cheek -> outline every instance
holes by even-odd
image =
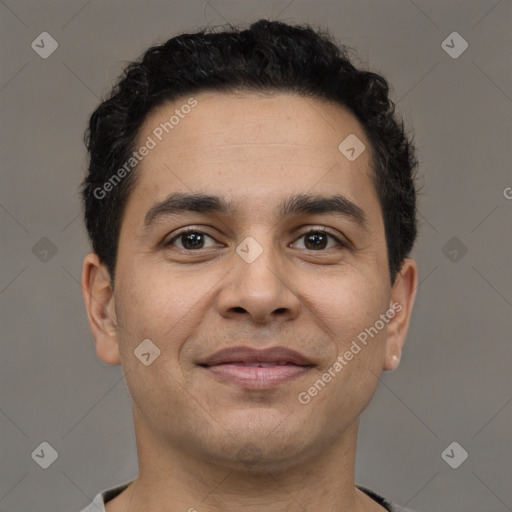
[[[194,329],[200,324],[202,312],[209,299],[208,292],[217,281],[206,274],[181,275],[173,269],[161,267],[158,271],[138,273],[136,264],[131,269],[125,268],[119,275],[119,282],[123,284],[116,291],[116,309],[119,325],[118,334],[120,341],[120,349],[125,361],[129,367],[135,349],[144,339],[150,339],[161,351],[161,359],[172,367],[176,366],[179,351]]]
[[[311,404],[327,437],[337,435],[341,423],[347,425],[352,423],[361,413],[373,396],[378,385],[384,357],[387,328],[386,323],[381,329],[373,330],[380,317],[390,306],[382,283],[370,277],[364,277],[353,273],[350,278],[340,279],[334,284],[330,280],[330,287],[321,296],[319,315],[323,324],[329,327],[330,342],[333,349],[329,351],[329,360],[316,377],[304,391],[312,396]],[[324,388],[318,380],[327,381]],[[338,411],[334,418],[331,411]]]
[[[386,289],[374,274],[365,274],[346,268],[337,276],[331,276],[320,281],[316,280],[314,284],[315,294],[310,297],[314,303],[317,314],[328,329],[328,333],[336,342],[338,351],[342,350],[365,329],[375,324],[380,314],[385,312],[389,306],[389,298]]]
[[[338,362],[344,366],[334,368],[339,370],[333,387],[334,397],[338,407],[347,407],[349,403],[356,409],[369,401],[377,386],[383,363],[387,333],[387,324],[381,320],[381,316],[389,309],[389,297],[382,282],[378,280],[377,276],[368,274],[364,276],[355,274],[343,284],[343,299],[339,301],[334,309],[339,314],[334,320],[334,330],[340,334],[337,340]]]
[[[116,291],[116,311],[118,311],[118,337],[123,369],[132,400],[137,410],[154,429],[165,434],[165,429],[176,422],[175,410],[187,410],[187,396],[183,386],[184,377],[178,359],[181,347],[191,335],[192,329],[200,323],[197,317],[199,308],[200,294],[197,286],[185,286],[183,280],[163,276],[159,273],[139,275],[133,269],[119,276],[119,283],[123,283]],[[141,345],[144,340],[150,340],[157,350],[150,344]],[[149,357],[144,357],[144,353],[150,353]],[[147,347],[142,351],[138,347]]]

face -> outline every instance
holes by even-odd
[[[107,305],[115,321],[111,330],[97,328],[95,335],[99,357],[110,364],[122,364],[134,405],[135,428],[141,436],[200,459],[233,466],[252,463],[276,467],[321,451],[343,436],[356,421],[371,398],[383,369],[392,369],[392,355],[400,355],[409,311],[404,286],[390,284],[383,217],[372,179],[370,144],[356,118],[337,105],[288,93],[275,95],[202,93],[194,96],[198,104],[187,110],[188,98],[161,106],[147,118],[139,134],[138,148],[151,138],[155,144],[139,164],[137,182],[127,204],[120,233],[115,293]],[[357,158],[339,143],[354,135],[366,148]],[[178,109],[182,113],[167,134],[161,127]],[[198,202],[198,194],[218,197]],[[134,353],[146,353],[146,366]],[[195,194],[196,202],[177,196]]]

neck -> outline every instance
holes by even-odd
[[[355,487],[354,478],[358,420],[337,441],[320,453],[292,461],[281,462],[279,466],[255,463],[244,466],[226,465],[214,460],[199,459],[176,446],[161,442],[146,429],[144,424],[136,421],[137,446],[139,461],[139,476],[123,493],[106,505],[107,512],[134,512],[141,509],[150,512],[233,512],[241,510],[245,512],[284,512],[314,510],[364,512],[385,510]]]

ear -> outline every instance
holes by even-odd
[[[81,285],[88,316],[89,322],[96,346],[97,355],[103,362],[109,365],[121,365],[117,336],[117,321],[115,311],[115,300],[109,273],[106,267],[95,253],[90,253],[84,259]]]
[[[390,311],[394,310],[395,314],[388,324],[388,334],[386,344],[386,352],[383,370],[388,371],[395,370],[399,365],[409,325],[416,294],[418,279],[418,271],[416,262],[410,258],[406,258],[396,278],[391,290],[391,298]]]

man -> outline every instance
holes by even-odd
[[[111,95],[91,116],[87,142],[91,163],[82,187],[86,224],[94,250],[84,260],[82,284],[89,320],[100,360],[111,365],[122,365],[132,400],[139,464],[139,478],[99,494],[86,511],[128,512],[331,511],[399,511],[396,504],[353,482],[359,417],[375,392],[382,371],[393,371],[399,364],[415,298],[417,266],[409,256],[416,236],[414,171],[417,165],[412,144],[394,115],[386,81],[377,74],[356,69],[347,58],[347,50],[312,28],[260,20],[244,31],[231,27],[227,32],[184,34],[148,50],[140,61],[131,64]]]

